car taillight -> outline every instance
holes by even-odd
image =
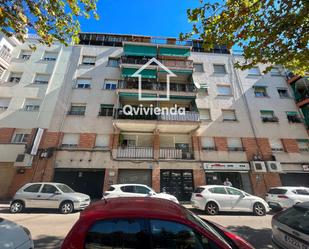
[[[195,197],[204,197],[200,194],[195,194]]]
[[[279,195],[276,197],[284,199],[289,199],[287,196],[283,195]]]

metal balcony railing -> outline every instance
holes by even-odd
[[[194,155],[192,149],[190,148],[185,149],[169,148],[160,148],[160,150],[159,155],[160,159],[185,159],[190,160],[194,159]]]
[[[11,58],[11,54],[10,53],[7,49],[3,48],[1,48],[0,51],[0,57],[7,62],[10,62]]]
[[[151,147],[124,147],[120,146],[117,150],[117,158],[141,158],[145,159],[149,158],[149,159],[153,158],[153,148]]]

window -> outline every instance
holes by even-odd
[[[229,188],[227,186],[226,190],[227,189],[228,194],[232,195],[236,195],[240,196],[244,194],[240,191],[235,189]]]
[[[40,190],[41,186],[41,184],[34,184],[32,185],[31,185],[25,188],[23,191],[24,192],[36,193]]]
[[[78,78],[76,81],[76,88],[85,89],[87,89],[91,88],[91,79],[89,78]]]
[[[271,139],[269,140],[271,148],[273,152],[284,151],[281,139]]]
[[[197,187],[194,191],[194,193],[202,193],[205,189],[202,187]]]
[[[285,189],[273,188],[269,190],[268,193],[269,194],[274,194],[279,195],[277,194],[281,195],[279,194],[284,194],[288,191]]]
[[[140,219],[111,219],[107,220],[96,221],[92,227],[87,232],[85,240],[85,249],[99,248],[103,249],[108,248],[115,248],[130,249],[139,248],[141,249],[152,248],[150,244],[150,238],[146,224],[147,224],[144,220]]]
[[[77,147],[77,146],[79,142],[79,134],[67,133],[65,134],[64,135],[62,141],[62,147]]]
[[[43,189],[42,187],[41,193],[48,193],[52,194],[56,192],[57,191],[59,190],[54,186],[49,184],[44,184]]]
[[[29,60],[31,56],[31,53],[33,52],[29,51],[22,50],[20,54],[20,57],[19,58],[23,60]]]
[[[0,98],[0,112],[3,111],[7,110],[11,100],[10,98]]]
[[[309,152],[309,140],[303,139],[301,139],[297,141],[299,150],[302,152]]]
[[[58,54],[57,52],[48,52],[46,51],[43,58],[44,61],[56,61]]]
[[[214,65],[213,66],[214,70],[214,74],[226,74],[226,72],[225,65],[216,64]]]
[[[15,83],[19,83],[21,79],[22,75],[22,73],[16,72],[11,72],[9,79],[9,82]]]
[[[303,189],[298,189],[296,190],[294,191],[296,192],[292,191],[295,193],[299,195],[309,195],[309,190]]]
[[[43,74],[36,74],[34,82],[34,84],[48,84],[50,76],[51,75]]]
[[[225,95],[227,96],[232,95],[231,88],[230,86],[224,86],[220,85],[222,86],[217,86],[217,89],[218,95]]]
[[[135,186],[135,193],[144,194],[149,194],[150,190],[148,188],[141,186],[137,186],[139,185]]]
[[[235,110],[222,110],[223,121],[237,121]]]
[[[26,99],[24,105],[24,111],[39,111],[40,106],[41,102],[41,100],[35,99]]]
[[[124,186],[120,188],[123,192],[130,193],[134,193],[135,191],[135,189],[133,185],[128,185],[130,186]]]
[[[216,194],[227,194],[227,193],[224,187],[213,187],[215,188],[211,188],[210,187],[209,192]]]
[[[200,109],[199,111],[200,115],[200,119],[203,120],[211,120],[211,118],[210,109]]]
[[[117,87],[117,81],[115,80],[105,80],[104,84],[103,89],[108,90],[115,90]]]
[[[69,113],[68,111],[68,115],[85,115],[86,105],[84,104],[72,104]]]
[[[279,68],[275,67],[273,67],[270,72],[271,74],[271,76],[281,76],[281,74]]]
[[[105,135],[101,134],[96,136],[95,147],[104,148],[110,147],[109,146],[109,135]]]
[[[27,130],[20,129],[16,129],[14,134],[13,136],[12,143],[27,143],[30,137],[30,135],[31,131]]]
[[[152,245],[154,249],[167,248],[192,248],[197,249],[210,248],[214,248],[209,244],[211,243],[207,238],[203,238],[198,234],[194,232],[192,228],[182,224],[170,221],[156,220],[150,220],[150,224],[152,239]]]
[[[262,121],[265,122],[277,122],[279,121],[277,117],[275,117],[274,112],[271,110],[261,110],[260,112]]]
[[[298,113],[293,111],[291,112],[286,112],[287,118],[289,123],[302,123],[302,122],[301,118],[300,118]]]
[[[214,144],[214,139],[211,137],[202,137],[201,140],[202,149],[205,150],[216,150],[215,143]]]
[[[0,64],[0,78],[1,80],[6,69],[2,66]]]
[[[108,61],[107,66],[112,67],[119,67],[119,58],[108,58]]]
[[[96,57],[92,56],[83,56],[82,61],[82,65],[95,65]]]
[[[253,67],[248,70],[248,75],[254,76],[258,76],[261,75],[259,68],[260,67]]]
[[[268,96],[267,91],[265,86],[256,86],[255,85],[254,90],[255,97],[266,97]]]
[[[115,106],[111,105],[101,104],[100,107],[99,116],[113,116],[113,107]]]
[[[230,151],[243,151],[243,149],[242,142],[240,138],[229,138],[227,139],[228,149]]]
[[[195,63],[193,64],[195,72],[204,72],[203,63]]]
[[[281,98],[289,98],[289,94],[287,89],[285,88],[278,88],[277,90],[280,97]]]

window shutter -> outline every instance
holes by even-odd
[[[209,120],[211,119],[210,114],[210,110],[208,109],[200,109],[199,111],[200,115],[200,119],[203,120]]]
[[[77,145],[79,141],[79,134],[74,134],[66,133],[68,134],[64,134],[62,142],[62,144],[73,145]]]
[[[96,138],[95,146],[98,147],[108,147],[109,145],[109,135],[97,135]]]
[[[240,138],[229,138],[227,139],[228,147],[235,148],[242,148],[242,143]]]
[[[228,120],[232,120],[236,119],[235,111],[233,110],[223,110],[222,112],[223,118]]]
[[[270,145],[272,149],[276,149],[280,150],[284,148],[283,147],[282,143],[280,139],[270,139]]]
[[[213,65],[214,69],[214,73],[219,74],[226,74],[225,65]]]
[[[211,148],[215,147],[214,139],[210,137],[203,137],[202,136],[201,141],[202,148]]]
[[[1,107],[7,108],[8,107],[11,100],[10,98],[0,98],[0,109],[1,111]]]

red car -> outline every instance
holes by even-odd
[[[61,249],[110,249],[114,248],[129,249],[167,248],[184,249],[254,249],[250,244],[238,236],[229,232],[223,228],[206,221],[202,220],[197,216],[180,205],[168,200],[153,198],[134,198],[115,198],[106,200],[102,200],[91,205],[82,212],[79,219],[73,227],[65,239],[62,245]]]

